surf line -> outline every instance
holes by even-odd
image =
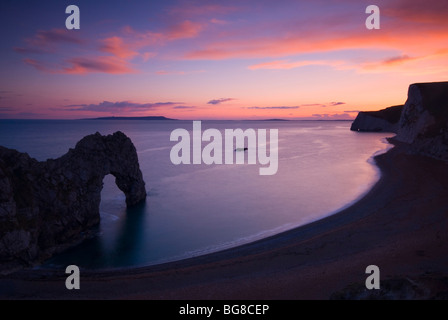
[[[247,164],[254,165],[258,163],[262,166],[266,167],[259,167],[259,175],[273,175],[277,173],[278,169],[278,129],[269,129],[269,144],[267,142],[267,129],[261,129],[255,130],[250,128],[243,131],[242,129],[224,129],[224,142],[223,136],[220,130],[211,128],[202,132],[202,125],[201,121],[193,121],[192,138],[188,130],[181,128],[176,129],[171,132],[170,142],[179,142],[173,146],[170,153],[170,160],[175,165],[183,164],[188,165],[193,164],[220,165],[224,164],[229,165],[237,164],[238,165],[245,164],[245,156],[247,152]],[[202,149],[202,142],[208,142]],[[268,144],[269,146],[269,154],[267,151]],[[245,147],[245,141],[247,141],[247,147]],[[224,146],[224,156],[223,153],[223,144]]]

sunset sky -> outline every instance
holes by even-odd
[[[0,75],[0,118],[49,119],[70,119],[111,116],[163,116],[179,119],[351,119],[361,110],[375,110],[405,102],[409,84],[417,82],[448,81],[448,0],[399,0],[377,1],[342,0],[312,1],[286,0],[195,0],[143,1],[133,0],[45,1],[3,0],[0,5],[1,42]],[[370,3],[380,7],[381,30],[368,30],[364,24],[368,16],[364,11]],[[66,30],[66,7],[73,4],[80,8],[80,30]]]

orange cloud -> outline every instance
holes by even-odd
[[[186,54],[185,58],[190,59],[201,59],[216,60],[236,58],[246,58],[277,57],[307,53],[354,49],[402,49],[407,49],[414,51],[419,51],[437,48],[440,48],[440,44],[448,42],[448,31],[441,31],[430,33],[416,31],[412,36],[396,31],[376,31],[376,33],[370,33],[366,30],[359,30],[359,28],[352,32],[341,34],[337,33],[329,34],[324,30],[317,32],[310,33],[306,36],[301,35],[284,37],[277,37],[253,39],[244,39],[230,40],[205,44],[204,48]],[[424,48],[420,45],[425,42]]]
[[[291,28],[298,22],[286,21],[278,21],[273,25],[259,26],[271,32],[254,32],[252,25],[244,25],[235,33],[223,33],[223,36],[206,39],[197,49],[186,53],[183,58],[195,60],[218,60],[240,58],[275,58],[310,53],[325,52],[353,49],[394,50],[400,52],[407,52],[409,56],[417,56],[432,53],[441,48],[443,44],[448,42],[448,20],[446,16],[448,9],[448,4],[446,0],[437,0],[427,3],[417,0],[394,0],[378,3],[381,9],[382,24],[380,30],[367,30],[364,25],[363,12],[358,16],[350,10],[350,15],[342,11],[323,17],[317,21],[310,20],[296,28]],[[288,69],[297,67],[292,63],[280,61],[284,63],[273,63],[273,69],[282,68]],[[351,1],[341,0],[341,5],[352,5]],[[271,67],[267,64],[258,66],[266,69]]]
[[[358,72],[379,73],[393,71],[398,71],[405,74],[416,74],[420,75],[444,73],[448,71],[447,63],[448,61],[448,50],[439,50],[435,52],[416,57],[411,57],[405,54],[393,57],[383,60],[365,63],[358,67]]]
[[[413,60],[416,58],[412,58],[407,55],[403,55],[399,56],[393,57],[387,59],[382,62],[387,65],[396,64],[400,64],[404,62]]]
[[[345,63],[341,61],[319,60],[308,60],[302,61],[292,62],[285,60],[277,60],[275,61],[267,62],[249,66],[248,69],[252,70],[267,69],[276,69],[285,70],[297,68],[306,66],[317,65],[326,65],[336,67],[341,66]]]

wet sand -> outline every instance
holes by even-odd
[[[183,300],[202,299],[258,299],[263,300],[328,299],[332,298],[347,299],[374,298],[413,299],[448,298],[448,163],[421,156],[405,154],[405,146],[397,146],[388,152],[375,158],[382,173],[381,179],[365,197],[345,210],[317,222],[265,239],[239,247],[200,257],[150,267],[97,272],[81,270],[81,289],[69,291],[65,288],[66,270],[26,270],[0,277],[0,299],[172,299]],[[381,291],[369,291],[365,289],[366,269],[370,264],[380,267]]]

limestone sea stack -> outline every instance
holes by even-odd
[[[109,174],[115,175],[117,187],[125,193],[127,206],[132,206],[144,201],[146,197],[145,183],[140,170],[136,149],[131,140],[121,132],[117,132],[112,135],[104,136],[98,133],[84,137],[68,153],[57,159],[40,162],[23,153],[0,146],[0,272],[4,273],[11,269],[29,266],[41,261],[81,240],[90,229],[100,222],[99,208],[104,177]]]
[[[420,83],[410,85],[408,92],[408,97],[405,105],[401,108],[398,106],[374,112],[360,112],[352,125],[351,130],[358,131],[376,131],[391,132],[396,133],[395,140],[408,144],[410,152],[420,154],[442,160],[448,161],[448,82],[435,82],[433,83]]]

